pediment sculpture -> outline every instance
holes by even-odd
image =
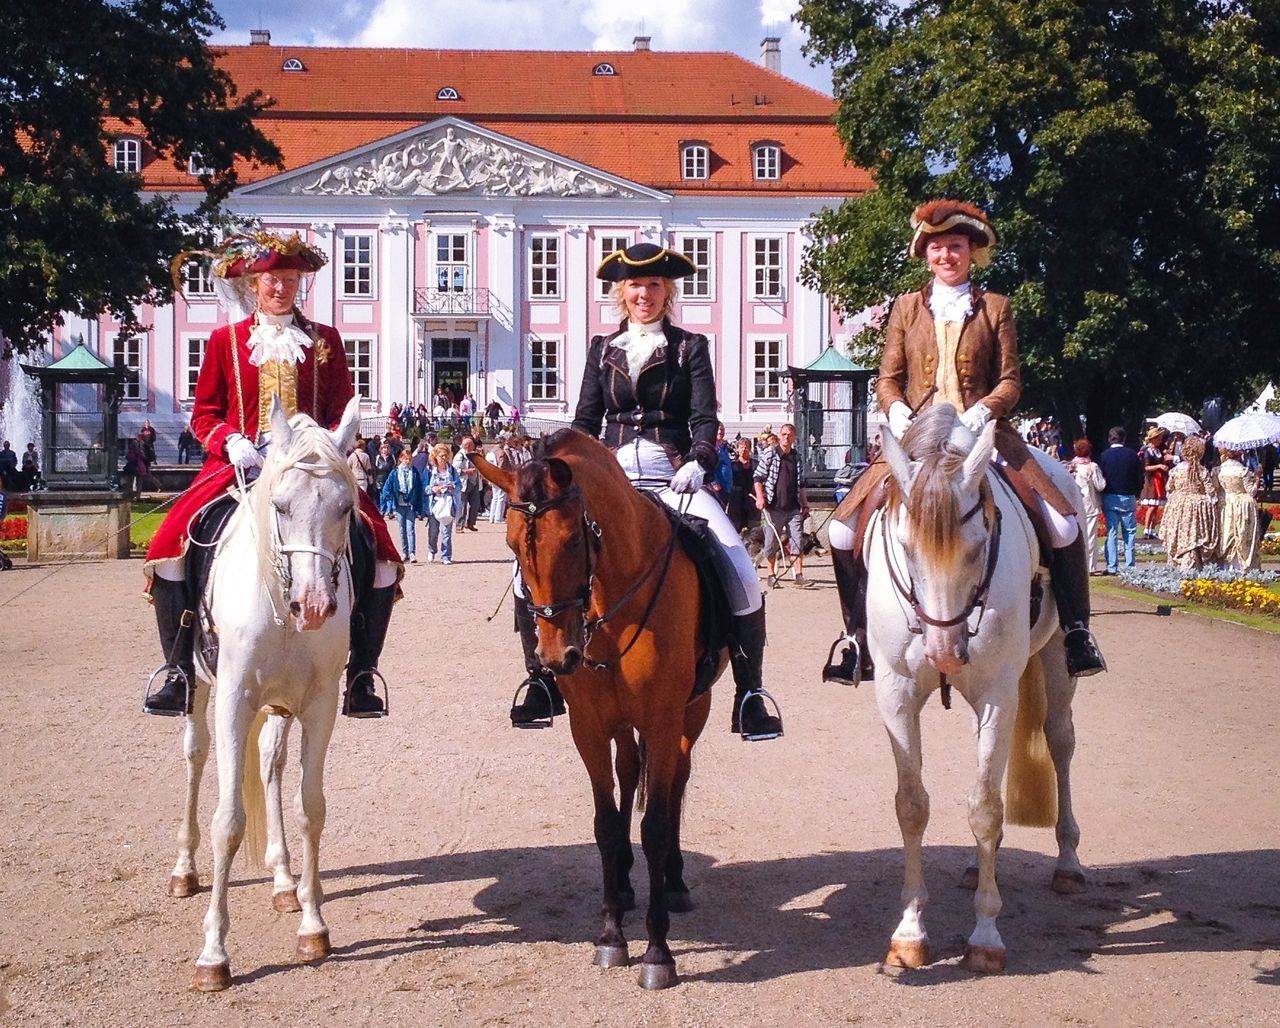
[[[303,178],[293,184],[289,192],[312,195],[438,195],[467,191],[501,196],[634,197],[636,192],[569,164],[507,146],[481,135],[461,132],[449,126],[323,169],[318,175]]]

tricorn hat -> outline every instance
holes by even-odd
[[[597,268],[596,277],[602,280],[616,282],[632,278],[657,277],[675,279],[695,274],[699,270],[688,257],[675,251],[650,243],[639,243],[625,249],[619,249],[605,257]]]
[[[999,241],[986,213],[972,204],[952,199],[937,199],[919,205],[912,214],[911,225],[913,233],[909,249],[909,256],[923,257],[925,246],[930,236],[947,233],[956,233],[966,235],[973,243],[973,261],[981,268],[990,263],[990,250]]]
[[[303,241],[296,232],[288,236],[266,231],[233,234],[213,249],[183,250],[172,259],[171,268],[175,289],[182,293],[184,268],[192,258],[208,258],[212,272],[214,292],[221,304],[235,316],[244,317],[255,308],[252,285],[245,276],[269,271],[294,270],[304,273],[314,273],[328,262],[323,252]]]

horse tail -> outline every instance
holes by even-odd
[[[641,737],[638,744],[639,760],[639,773],[635,798],[635,812],[641,812],[645,810],[647,799],[647,766],[648,750],[646,741]]]
[[[242,796],[246,817],[244,841],[249,866],[255,869],[263,869],[267,836],[266,823],[265,796],[260,767],[259,740],[261,731],[266,721],[266,713],[260,710],[255,713],[251,723],[246,743]]]
[[[1006,819],[1012,824],[1033,827],[1048,827],[1055,824],[1057,816],[1056,774],[1044,729],[1047,712],[1046,684],[1042,662],[1039,654],[1032,654],[1019,680],[1019,697],[1006,783]]]

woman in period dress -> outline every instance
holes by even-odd
[[[1168,554],[1168,562],[1184,570],[1195,570],[1213,561],[1219,545],[1217,485],[1214,473],[1203,466],[1204,442],[1198,437],[1190,437],[1183,443],[1181,452],[1182,460],[1170,474],[1168,484],[1168,501],[1159,530],[1159,536]]]
[[[1172,461],[1165,453],[1166,431],[1157,427],[1148,430],[1140,456],[1144,466],[1144,486],[1139,498],[1137,520],[1143,528],[1142,539],[1156,538],[1159,521],[1167,500],[1167,480]]]
[[[1257,506],[1254,499],[1257,482],[1255,474],[1246,467],[1239,452],[1223,448],[1220,452],[1221,462],[1216,472],[1220,489],[1219,560],[1226,567],[1242,570],[1257,570],[1260,566],[1260,556]]]

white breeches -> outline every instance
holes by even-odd
[[[154,574],[163,579],[176,582],[185,582],[185,558],[174,560],[167,560],[155,566]],[[375,565],[374,588],[384,588],[393,586],[397,583],[398,570],[396,565],[388,561],[378,560]]]

